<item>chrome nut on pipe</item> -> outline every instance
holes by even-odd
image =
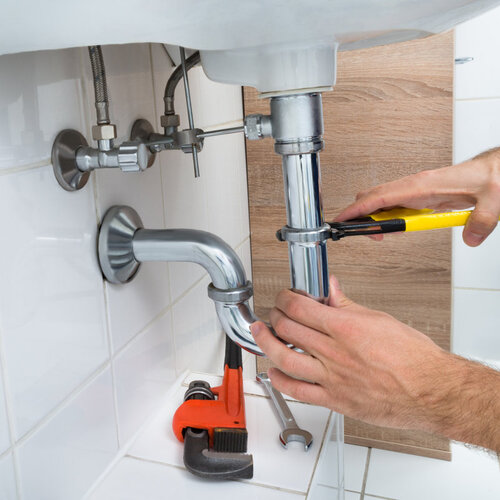
[[[92,138],[97,141],[102,140],[112,140],[117,137],[116,128],[115,124],[100,124],[92,126]]]
[[[272,136],[272,131],[271,116],[259,114],[253,114],[245,117],[244,122],[244,129],[245,135],[248,140],[257,140]]]

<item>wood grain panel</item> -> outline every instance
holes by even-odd
[[[453,34],[447,33],[422,40],[338,54],[338,80],[334,90],[323,94],[325,129],[325,149],[321,154],[324,206],[328,221],[351,201],[358,191],[420,170],[450,165],[452,160]],[[365,238],[349,238],[329,244],[329,267],[339,278],[346,294],[363,305],[385,311],[425,333],[445,349],[449,349],[450,338],[451,268],[451,234],[449,229],[429,232],[387,236],[381,244]],[[275,231],[286,223],[280,156],[273,153],[273,140],[247,142],[251,236],[256,312],[265,319],[279,290],[290,286],[287,247],[274,238]],[[422,433],[379,428],[346,418],[346,442],[450,459],[448,440]],[[259,99],[254,89],[244,90],[245,113],[269,113],[269,101]],[[259,360],[260,369],[266,369],[266,360]]]

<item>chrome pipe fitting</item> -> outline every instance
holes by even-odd
[[[287,220],[287,225],[277,233],[278,238],[288,242],[291,280],[292,288],[303,291],[322,302],[326,302],[329,295],[328,264],[326,243],[330,235],[329,226],[325,225],[321,193],[321,179],[319,153],[323,148],[323,123],[321,95],[316,93],[271,97],[271,113],[272,135],[275,140],[275,151],[282,156],[282,162]]]
[[[122,284],[131,281],[138,272],[141,262],[150,261],[165,261],[192,262],[201,265],[210,275],[212,282],[208,288],[208,295],[214,302],[221,325],[228,336],[244,349],[256,355],[264,355],[254,341],[250,331],[250,325],[259,319],[254,315],[249,303],[253,290],[251,282],[247,281],[246,274],[241,261],[233,249],[218,236],[204,231],[187,229],[150,230],[144,229],[139,216],[132,208],[125,206],[116,206],[109,209],[103,220],[98,237],[98,256],[101,269],[106,279],[113,284]]]

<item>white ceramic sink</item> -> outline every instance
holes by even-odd
[[[119,0],[2,0],[0,19],[0,54],[96,44],[116,44],[136,42],[161,42],[202,50],[202,64],[208,76],[214,80],[254,86],[265,93],[292,89],[330,87],[335,81],[335,51],[367,47],[417,38],[446,30],[499,4],[500,0]]]

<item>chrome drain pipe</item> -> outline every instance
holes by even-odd
[[[292,288],[304,292],[322,302],[327,302],[329,294],[328,262],[326,242],[330,237],[330,227],[325,225],[321,193],[321,178],[319,153],[323,148],[323,123],[321,94],[316,93],[271,97],[271,113],[272,135],[275,140],[275,151],[282,156],[282,162],[287,220],[287,225],[277,232],[278,239],[288,242],[291,280]]]
[[[214,234],[199,230],[183,229],[152,230],[144,229],[140,217],[130,206],[116,206],[109,209],[104,218],[99,232],[98,245],[99,262],[105,278],[111,283],[120,284],[131,281],[138,272],[141,262],[152,261],[163,261],[193,262],[201,265],[210,275],[212,282],[208,288],[208,295],[214,302],[221,325],[228,336],[244,349],[256,355],[264,355],[255,343],[250,331],[250,325],[258,319],[254,314],[249,302],[253,292],[252,284],[247,280],[245,271],[240,259],[232,248],[220,238]]]

